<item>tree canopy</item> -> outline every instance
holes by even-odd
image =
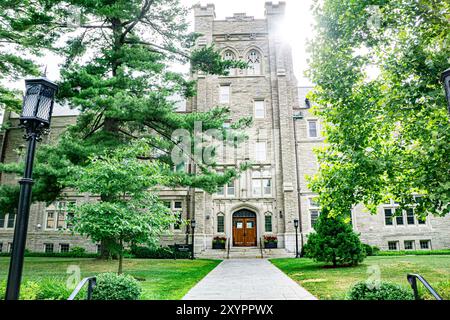
[[[172,71],[171,66],[176,62],[191,63],[191,70],[217,74],[226,74],[230,68],[243,68],[247,65],[240,61],[224,61],[217,50],[210,46],[194,48],[195,41],[199,35],[188,32],[187,9],[181,6],[178,0],[132,0],[122,1],[100,0],[75,0],[59,1],[49,1],[53,11],[62,10],[62,17],[76,15],[78,23],[70,23],[56,15],[42,27],[57,30],[65,41],[57,51],[66,58],[62,69],[58,102],[80,110],[76,125],[70,127],[56,144],[41,146],[38,150],[35,173],[36,184],[33,193],[33,200],[50,202],[59,197],[64,189],[68,187],[67,180],[70,166],[86,166],[93,155],[101,155],[120,147],[126,146],[139,138],[144,138],[154,151],[147,160],[156,160],[160,163],[173,167],[180,164],[173,161],[171,153],[174,148],[180,148],[180,139],[171,134],[178,129],[183,129],[193,138],[195,122],[201,122],[204,130],[215,129],[226,135],[224,124],[229,118],[229,108],[216,107],[207,112],[180,113],[176,111],[174,97],[189,98],[195,94],[195,82],[186,75]],[[168,175],[167,186],[184,186],[200,188],[211,192],[235,178],[244,167],[228,169],[219,175],[214,172],[215,163],[206,163],[192,157],[195,139],[190,139],[189,147],[183,149],[186,169],[195,165],[196,170],[163,171]],[[3,185],[0,189],[1,210],[9,211],[15,206],[18,188]],[[9,173],[21,173],[21,164],[1,164],[0,170]],[[244,128],[250,124],[251,118],[237,120],[234,128]]]
[[[320,167],[318,174],[311,179],[310,188],[319,194],[320,205],[331,215],[347,214],[357,203],[363,202],[373,213],[377,206],[391,198],[400,203],[402,209],[414,204],[417,214],[424,217],[428,214],[446,215],[450,208],[450,130],[444,93],[439,74],[450,66],[450,1],[408,0],[391,1],[385,0],[355,1],[325,0],[314,2],[313,9],[316,21],[315,38],[310,44],[311,60],[309,76],[316,85],[312,98],[317,104],[317,114],[324,119],[326,135],[326,146],[317,151]]]

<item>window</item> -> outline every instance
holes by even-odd
[[[261,100],[259,101],[254,101],[254,115],[255,119],[261,119],[265,118],[265,102]]]
[[[15,224],[15,222],[16,214],[10,214],[12,213],[8,214],[7,224],[7,228],[11,228],[10,229],[14,228]]]
[[[102,250],[102,248],[101,244],[98,244],[96,245],[97,249],[97,254],[101,254]]]
[[[182,209],[182,202],[180,201],[175,201],[174,204],[174,209]]]
[[[319,210],[315,209],[311,209],[313,210],[310,210],[311,228],[314,228],[314,226],[317,222],[319,215]]]
[[[385,210],[384,208],[385,220],[385,225],[393,225],[392,213],[392,209],[388,208],[386,208]]]
[[[430,240],[420,240],[420,248],[423,249],[430,249]]]
[[[248,53],[247,58],[247,62],[249,66],[247,73],[249,75],[260,75],[261,73],[261,56],[258,51],[253,49]]]
[[[426,219],[424,216],[423,218],[421,217],[416,220],[418,220],[418,224],[422,225],[426,224]]]
[[[272,215],[268,214],[266,214],[265,217],[265,231],[268,232],[272,232]]]
[[[53,211],[49,212],[47,212],[47,218],[46,229],[54,229],[55,227],[55,215]]]
[[[262,180],[263,186],[263,194],[266,195],[271,195],[271,179],[264,179]]]
[[[6,214],[2,213],[0,213],[0,228],[4,228],[6,219]]]
[[[232,181],[230,182],[224,186],[218,187],[217,195],[219,196],[223,196],[234,197],[235,195],[236,189],[235,184],[236,182],[234,181]]]
[[[403,212],[400,212],[400,214],[396,215],[396,224],[399,225],[403,225],[404,223],[403,216]]]
[[[44,243],[44,252],[47,253],[53,253],[54,251],[54,244],[50,243],[46,243],[45,245]]]
[[[318,136],[318,131],[317,120],[308,120],[308,137],[311,138],[317,138]]]
[[[182,219],[182,209],[183,205],[181,201],[174,201],[173,204],[173,211],[176,218],[176,223],[175,221],[174,228],[175,230],[179,230],[181,229]]]
[[[65,229],[69,227],[68,221],[71,215],[67,211],[70,203],[75,203],[75,201],[71,201],[69,202],[55,202],[46,208],[45,222],[44,224],[46,229],[48,230]]]
[[[252,182],[252,192],[254,196],[261,196],[261,180],[259,179],[253,179]]]
[[[177,164],[176,164],[174,168],[174,171],[178,173],[186,172],[186,164],[185,162],[181,162]]]
[[[222,187],[218,187],[217,195],[224,196],[225,194],[225,189],[222,185]]]
[[[227,196],[234,196],[235,194],[235,181],[233,181],[227,184]]]
[[[259,197],[264,196],[270,196],[272,193],[271,174],[269,170],[257,171],[255,170],[252,174],[252,192],[253,196]]]
[[[415,224],[414,213],[414,209],[410,208],[409,207],[406,211],[407,215],[407,224],[409,225],[413,225]]]
[[[255,145],[255,155],[256,161],[262,162],[266,161],[266,143],[264,142],[257,142]]]
[[[409,240],[405,240],[407,241],[404,241],[404,244],[405,250],[413,250],[414,248],[414,241]]]
[[[219,103],[222,104],[229,104],[230,102],[230,85],[222,85],[220,86]]]
[[[308,201],[310,217],[311,224],[311,228],[314,228],[314,226],[316,223],[319,217],[320,213],[320,208],[316,198],[309,198]]]
[[[0,243],[0,253],[3,252],[3,243]]]
[[[65,228],[66,224],[65,222],[66,212],[60,212],[62,211],[58,212],[57,227],[58,229],[62,229]]]
[[[223,55],[223,60],[228,61],[236,60],[236,57],[234,53],[230,50],[226,50]],[[236,75],[236,70],[237,69],[231,68],[227,71],[229,71],[229,75],[232,76]]]
[[[391,250],[398,250],[398,242],[396,241],[389,241],[388,244],[388,249]]]
[[[224,215],[221,212],[217,217],[217,232],[220,233],[224,233],[225,231],[224,221],[225,219]]]
[[[69,252],[70,246],[69,244],[60,244],[60,251],[61,253],[65,253]]]

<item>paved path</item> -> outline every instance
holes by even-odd
[[[183,300],[315,300],[316,298],[273,265],[268,260],[262,259],[233,259],[231,260],[225,260],[220,264],[203,279],[184,296]]]

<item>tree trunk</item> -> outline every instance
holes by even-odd
[[[119,260],[118,273],[119,275],[123,273],[123,243],[121,239],[120,241],[119,256]]]

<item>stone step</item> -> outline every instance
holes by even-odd
[[[230,248],[229,259],[250,259],[261,258],[261,250],[257,248]],[[195,255],[200,258],[225,259],[227,259],[227,250],[218,250],[208,249]],[[280,248],[281,249],[263,249],[263,258],[278,258],[291,257],[294,255],[288,252],[284,249]]]

